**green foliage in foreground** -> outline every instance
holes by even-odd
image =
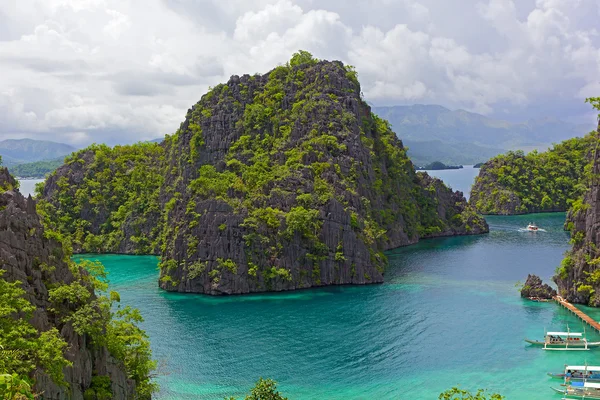
[[[277,391],[276,382],[270,379],[259,378],[259,379],[255,385],[251,390],[249,395],[245,396],[244,400],[287,400],[287,397],[284,397]],[[233,397],[230,397],[225,400],[237,400]]]
[[[440,400],[501,400],[506,397],[500,395],[496,393],[490,394],[486,390],[480,389],[474,394],[464,390],[455,387],[440,394],[438,398]]]
[[[106,275],[102,266],[99,262],[83,261],[78,264],[70,262],[69,267],[76,280],[69,284],[59,282],[48,285],[50,306],[49,315],[58,322],[58,326],[41,333],[28,322],[35,308],[24,296],[25,292],[21,287],[21,282],[8,282],[2,278],[4,271],[0,269],[0,399],[29,398],[30,393],[28,379],[33,376],[35,371],[42,370],[59,386],[66,386],[64,370],[73,366],[65,357],[67,344],[60,334],[58,328],[70,323],[79,335],[87,335],[94,347],[107,347],[113,356],[124,364],[127,377],[136,382],[136,398],[146,399],[158,388],[150,379],[150,373],[157,366],[152,359],[147,335],[137,326],[142,320],[139,311],[126,307],[113,307],[113,303],[118,302],[119,296],[115,293],[106,294],[107,286]],[[95,377],[94,382],[102,381],[102,377]],[[44,266],[47,271],[54,267]],[[19,398],[18,393],[25,395]]]
[[[63,159],[62,157],[54,160],[38,161],[24,164],[20,164],[10,167],[11,174],[17,177],[37,178],[40,179],[51,173],[63,164],[64,157]]]
[[[250,394],[245,397],[244,400],[287,400],[287,397],[283,397],[277,390],[277,385],[274,380],[260,378],[251,390]],[[442,393],[438,397],[439,400],[503,400],[505,397],[497,393],[490,393],[486,390],[480,389],[474,394],[468,391],[454,387]],[[226,400],[236,400],[233,396],[225,399]]]
[[[591,171],[591,155],[597,143],[596,133],[591,133],[582,138],[573,138],[556,145],[545,153],[535,151],[525,154],[521,151],[512,151],[493,158],[482,166],[471,193],[471,202],[482,214],[508,214],[553,211],[565,211],[573,202],[584,194]]]
[[[0,374],[0,399],[7,400],[32,400],[36,397],[33,392],[29,381],[15,373],[16,374]]]

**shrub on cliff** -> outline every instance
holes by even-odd
[[[52,391],[45,396],[55,398],[80,397],[87,391],[87,398],[97,391],[101,392],[106,383],[116,391],[114,398],[148,399],[156,388],[149,375],[155,366],[146,335],[137,325],[142,321],[138,311],[118,306],[119,297],[117,293],[107,293],[108,286],[105,273],[100,263],[87,261],[76,263],[71,258],[70,248],[61,241],[62,234],[43,227],[32,200],[27,200],[14,188],[16,183],[4,167],[0,172],[0,187],[11,188],[0,194],[0,289],[0,375],[4,381],[0,385],[0,390],[13,390],[16,386],[25,387],[17,382],[33,380],[35,391]]]

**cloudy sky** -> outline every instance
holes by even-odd
[[[600,0],[207,0],[1,0],[0,5],[0,139],[24,137],[62,141],[81,146],[92,142],[125,143],[159,137],[176,130],[189,107],[198,101],[208,87],[227,80],[232,74],[264,72],[288,60],[297,49],[306,49],[319,58],[338,59],[356,66],[366,99],[376,105],[415,104],[440,104],[453,109],[460,108],[502,119],[521,120],[551,116],[592,125],[595,116],[583,102],[584,97],[600,96]]]

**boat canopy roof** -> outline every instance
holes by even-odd
[[[550,335],[563,336],[580,337],[584,334],[580,333],[574,332],[547,332],[546,336]]]
[[[585,382],[584,385],[584,387],[586,387],[600,389],[600,383],[589,382]]]
[[[570,370],[581,371],[600,372],[600,366],[574,366],[569,365],[565,366],[565,371]]]

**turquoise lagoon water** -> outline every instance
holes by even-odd
[[[260,375],[278,380],[281,391],[293,399],[436,399],[440,392],[455,385],[468,389],[487,388],[500,392],[510,399],[559,399],[548,387],[561,383],[544,375],[549,371],[561,371],[565,363],[599,363],[600,352],[551,352],[528,346],[522,339],[543,337],[544,330],[583,329],[581,322],[556,304],[530,302],[519,297],[515,283],[524,280],[528,273],[535,273],[548,280],[568,246],[568,236],[562,229],[564,213],[527,216],[487,218],[492,230],[488,235],[427,240],[417,245],[388,252],[390,264],[384,285],[333,287],[287,293],[224,297],[220,298],[168,293],[157,289],[156,257],[108,255],[88,257],[101,259],[109,271],[112,289],[120,291],[122,302],[140,308],[146,319],[143,325],[150,336],[155,357],[163,362],[159,399],[222,399],[228,395],[242,396]],[[533,219],[548,232],[529,233],[517,231]],[[590,339],[600,339],[590,332]]]

